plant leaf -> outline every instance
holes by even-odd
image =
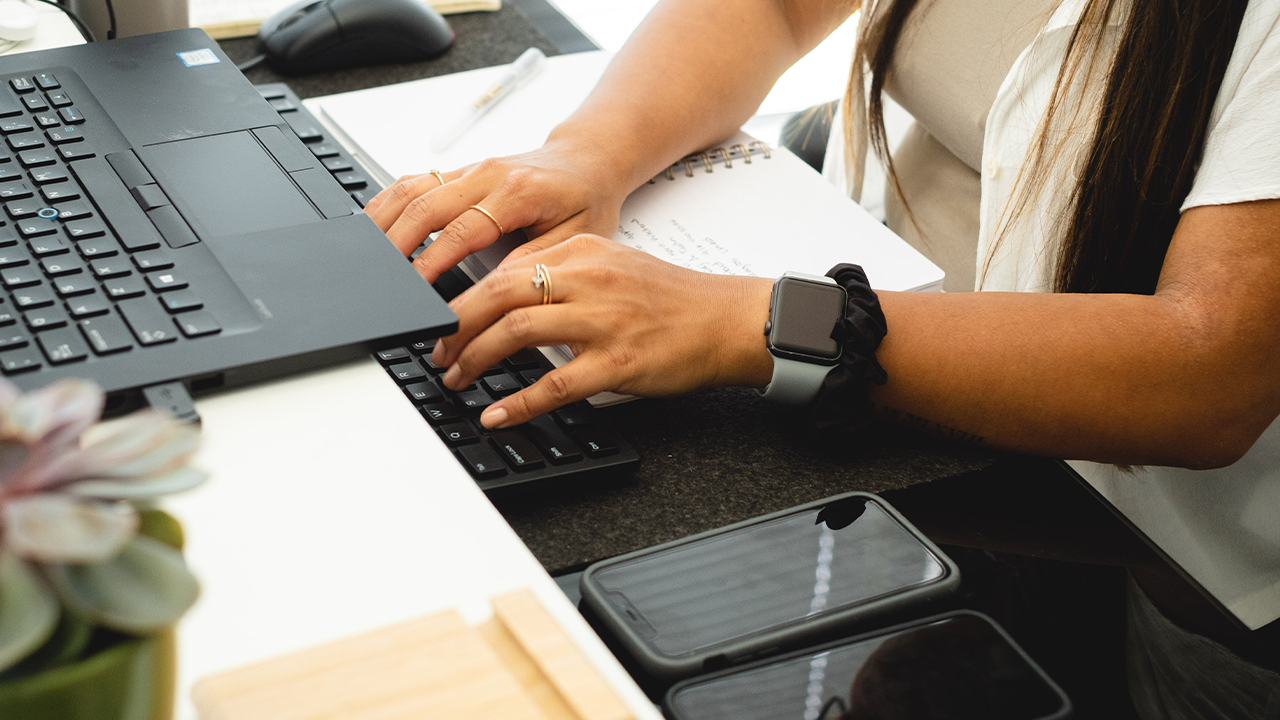
[[[0,672],[12,666],[42,646],[52,634],[57,625],[60,609],[56,596],[27,565],[11,553],[0,553]]]
[[[137,511],[127,503],[94,501],[61,494],[42,494],[17,498],[3,504],[4,545],[20,557],[47,563],[98,563],[115,556],[135,533],[138,525]]]
[[[149,409],[136,412],[109,425],[100,433],[96,434],[80,452],[77,461],[77,468],[71,472],[78,477],[93,478],[111,477],[118,478],[169,472],[188,463],[199,445],[199,434],[197,428],[177,422],[172,416],[156,410]]]
[[[106,562],[90,565],[51,565],[46,567],[46,574],[63,602],[70,608],[99,624],[125,632],[142,633],[151,632],[171,625],[194,603],[198,595],[198,585],[177,550],[148,537],[138,536],[133,538],[115,558]]]
[[[203,483],[207,478],[207,473],[193,468],[184,467],[162,476],[151,478],[107,480],[88,480],[79,482],[66,488],[67,492],[83,497],[125,500],[147,500],[191,489]]]

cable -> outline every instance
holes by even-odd
[[[266,58],[266,54],[261,54],[240,63],[236,66],[241,72],[246,72],[254,68],[263,62]]]
[[[39,2],[53,6],[64,12],[86,39],[89,42],[95,42],[96,38],[93,33],[78,15],[66,7],[53,0],[36,0]]]
[[[112,0],[105,0],[107,10],[109,19],[109,27],[107,35],[107,39],[112,40],[116,38],[117,34],[117,25]]]

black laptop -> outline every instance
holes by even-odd
[[[195,392],[243,384],[366,355],[371,349],[452,333],[457,320],[315,156],[204,32],[191,29],[0,57],[0,205],[0,373],[27,389],[69,376],[93,378],[110,393],[110,407],[122,409],[138,404],[142,389],[179,380]]]

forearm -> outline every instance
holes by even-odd
[[[551,142],[565,140],[593,146],[601,162],[607,164],[626,192],[634,189],[679,157],[728,137],[753,114],[778,77],[844,20],[856,6],[858,0],[664,0],[658,4],[613,61],[597,87],[579,109],[551,134]]]

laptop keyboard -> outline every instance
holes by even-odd
[[[375,356],[408,399],[471,474],[481,488],[487,490],[534,481],[588,477],[634,467],[640,461],[637,453],[588,402],[579,402],[547,414],[515,428],[490,432],[479,424],[479,416],[491,403],[534,383],[555,366],[540,352],[524,349],[488,369],[473,385],[456,393],[445,388],[438,379],[444,370],[430,363],[434,340],[378,351]],[[355,160],[302,105],[296,94],[282,82],[255,86],[361,207],[382,188],[364,174]],[[436,288],[448,300],[469,282],[457,270],[438,281]]]
[[[5,212],[0,231],[0,371],[7,375],[35,371],[45,365],[66,365],[141,347],[218,334],[222,329],[165,248],[196,242],[195,236],[131,151],[106,156],[109,165],[76,162],[99,156],[89,138],[97,122],[111,125],[69,69],[3,77],[4,89],[0,91],[0,199]],[[139,228],[122,217],[104,218],[93,198],[95,189],[122,191],[119,182],[134,172],[133,196],[146,214]]]

